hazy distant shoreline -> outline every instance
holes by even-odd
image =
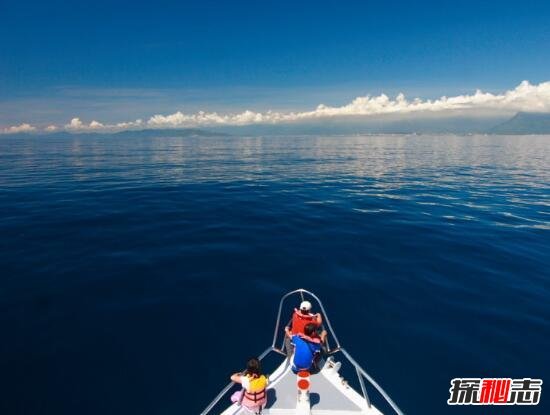
[[[74,136],[83,137],[93,136],[112,137],[204,137],[242,135],[282,136],[293,135],[325,135],[329,136],[348,135],[408,135],[412,134],[425,135],[437,134],[442,135],[541,135],[550,134],[550,113],[532,113],[520,112],[509,118],[475,118],[457,117],[441,119],[434,119],[417,117],[397,120],[389,119],[372,119],[361,117],[338,118],[319,121],[315,123],[257,124],[238,126],[214,126],[203,129],[195,128],[130,129],[119,131],[69,131],[65,130],[52,132],[21,132],[0,134],[0,137]]]

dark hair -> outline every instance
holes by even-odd
[[[256,358],[250,358],[247,363],[246,374],[260,376],[261,374],[261,365],[260,361]]]
[[[313,323],[307,323],[304,328],[304,332],[307,336],[311,336],[315,332],[316,328],[316,325]]]

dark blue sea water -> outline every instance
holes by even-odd
[[[446,404],[451,377],[537,377],[550,383],[550,137],[365,136],[353,137],[97,138],[77,137],[0,138],[0,414],[194,414],[202,410],[245,359],[264,350],[270,342],[279,296],[300,286],[314,291],[323,299],[341,341],[408,414],[549,413],[550,386],[544,385],[540,407],[449,408]]]

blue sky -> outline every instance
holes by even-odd
[[[107,122],[147,117],[153,114],[200,110],[228,112],[246,109],[292,111],[314,108],[318,104],[343,105],[357,96],[404,93],[408,96],[427,98],[471,93],[477,88],[497,93],[514,88],[524,79],[536,84],[550,80],[550,2],[470,1],[395,1],[391,2],[255,1],[157,1],[153,2],[121,1],[25,1],[0,0],[0,127],[20,123],[63,123],[75,116],[86,119],[99,118]]]

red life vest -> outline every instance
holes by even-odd
[[[303,315],[298,309],[294,309],[292,320],[292,334],[304,334],[304,330],[306,325],[310,323],[314,323],[318,327],[316,316],[310,313]]]
[[[264,389],[258,392],[249,392],[245,391],[244,394],[244,398],[247,402],[245,403],[249,404],[251,403],[255,405],[261,405],[265,402],[266,398],[266,390]]]

